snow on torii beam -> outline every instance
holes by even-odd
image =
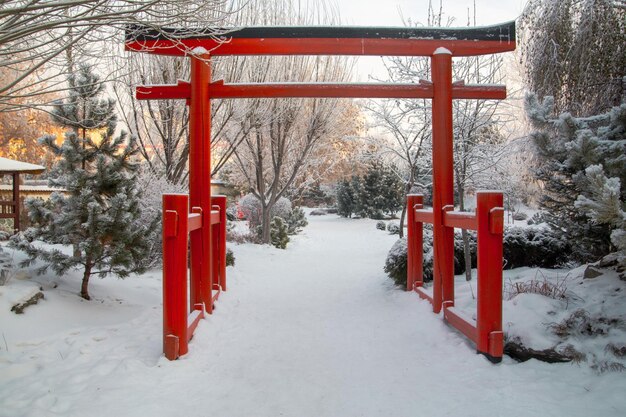
[[[215,28],[193,29],[162,28],[158,29],[135,25],[127,27],[125,48],[130,51],[147,52],[162,55],[184,56],[197,47],[205,48],[212,56],[227,55],[348,55],[399,56],[431,56],[436,48],[443,47],[451,51],[453,56],[469,56],[499,53],[514,50],[516,45],[515,36],[515,22],[511,21],[500,25],[466,28],[418,28],[396,27],[338,27],[316,26],[266,27],[249,27],[238,29]]]

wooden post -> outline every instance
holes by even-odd
[[[453,142],[452,119],[452,55],[450,51],[444,48],[437,48],[432,57],[432,78],[434,93],[432,104],[432,131],[433,139],[432,150],[433,172],[433,235],[434,245],[433,268],[433,312],[440,313],[444,301],[454,302],[454,230],[443,225],[443,207],[454,204],[453,177]]]
[[[21,231],[20,230],[20,204],[19,181],[19,173],[17,172],[12,173],[13,187],[13,202],[14,204],[13,209],[14,229],[14,233]]]

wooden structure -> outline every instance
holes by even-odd
[[[442,304],[446,306],[445,320],[457,329],[466,324],[452,315],[454,303],[454,276],[453,271],[454,227],[468,227],[465,223],[459,225],[450,219],[454,214],[444,215],[454,205],[452,99],[505,99],[506,87],[495,85],[467,85],[462,81],[452,82],[452,57],[484,55],[515,50],[515,21],[499,25],[471,28],[312,27],[247,27],[235,29],[197,29],[129,26],[126,35],[126,50],[160,55],[185,56],[191,61],[190,81],[180,81],[175,85],[137,86],[136,97],[141,100],[184,99],[189,107],[189,201],[182,199],[176,211],[170,207],[176,195],[164,200],[164,242],[191,232],[191,301],[183,313],[173,318],[174,307],[186,300],[169,302],[166,296],[171,292],[183,292],[187,289],[181,284],[164,289],[164,349],[167,357],[173,359],[184,353],[187,346],[180,345],[190,339],[196,318],[194,311],[203,307],[208,314],[212,312],[213,304],[211,292],[218,276],[213,271],[216,256],[220,258],[219,245],[214,243],[212,225],[206,217],[213,216],[214,201],[210,192],[211,166],[211,99],[311,97],[341,98],[419,98],[432,100],[433,148],[433,206],[431,215],[434,232],[434,295],[428,299],[433,302],[433,311],[439,314]],[[230,83],[211,79],[211,61],[213,57],[227,56],[284,55],[425,56],[431,59],[432,80],[417,80],[413,83],[263,83]],[[486,329],[478,328],[477,333],[499,338],[489,346],[477,342],[477,350],[495,362],[501,360],[501,313],[496,312],[488,316],[499,322]],[[177,274],[186,279],[186,242],[183,238],[180,244],[180,254],[168,256],[166,246],[164,252],[164,281]],[[496,245],[487,238],[483,238],[487,248],[497,248],[490,253],[480,252],[486,257],[491,257],[494,265],[502,261]],[[192,221],[196,212],[204,214],[204,225],[198,230],[181,226]],[[483,210],[478,215],[477,225],[479,232],[484,227]],[[409,290],[420,280],[411,274],[409,278]],[[488,204],[500,205],[501,197],[496,196]],[[502,306],[495,300],[488,308],[496,310]],[[414,270],[419,264],[411,259],[415,253],[408,253]],[[492,232],[495,240],[502,235]]]
[[[13,219],[14,223],[14,232],[20,231],[20,182],[19,178],[20,174],[40,174],[45,171],[45,167],[38,165],[23,162],[0,157],[0,176],[9,175],[12,177],[12,191],[10,200],[0,199],[0,219]]]

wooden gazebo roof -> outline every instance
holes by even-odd
[[[12,199],[11,201],[0,200],[0,219],[7,218],[14,220],[14,231],[20,231],[20,218],[19,177],[20,174],[40,174],[45,171],[45,167],[39,165],[13,160],[6,158],[0,157],[0,175],[12,175],[13,186]]]
[[[45,167],[38,165],[19,161],[8,159],[9,158],[0,157],[0,173],[5,174],[13,173],[26,174],[40,174],[45,171]]]

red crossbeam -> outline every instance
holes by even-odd
[[[477,343],[477,332],[476,325],[475,321],[468,317],[464,315],[461,311],[457,310],[453,307],[451,302],[446,302],[443,309],[444,315],[444,319],[454,327],[475,343]]]
[[[457,228],[469,230],[477,230],[477,222],[475,213],[469,212],[457,211],[453,211],[451,206],[447,206],[449,207],[444,207],[443,224],[447,227]],[[451,210],[446,210],[448,208]]]
[[[433,224],[433,213],[432,209],[421,209],[418,208],[414,209],[414,220],[417,222]]]
[[[429,99],[433,97],[433,88],[431,83],[425,82],[412,84],[355,83],[351,84],[329,83],[286,83],[226,84],[222,81],[210,83],[209,97],[220,99],[280,97],[368,98],[422,98]],[[189,99],[191,94],[190,83],[179,81],[177,85],[145,86],[138,86],[136,92],[136,98],[140,100],[163,99]],[[506,99],[506,87],[495,85],[465,85],[461,83],[455,83],[452,88],[452,98],[457,99]]]
[[[188,232],[192,232],[193,231],[201,228],[202,226],[202,216],[201,212],[194,212],[196,213],[189,214],[188,217]]]
[[[126,41],[125,50],[151,53],[160,55],[183,56],[197,48],[203,48],[210,52],[212,56],[237,55],[338,55],[361,56],[430,56],[438,47],[444,47],[452,52],[452,56],[465,56],[484,55],[515,50],[515,41],[460,40],[424,39],[415,40],[409,39],[336,38],[275,38],[271,39],[247,38],[234,38],[225,44],[213,39],[202,39],[192,38],[188,39],[166,40],[168,39],[152,40]]]

